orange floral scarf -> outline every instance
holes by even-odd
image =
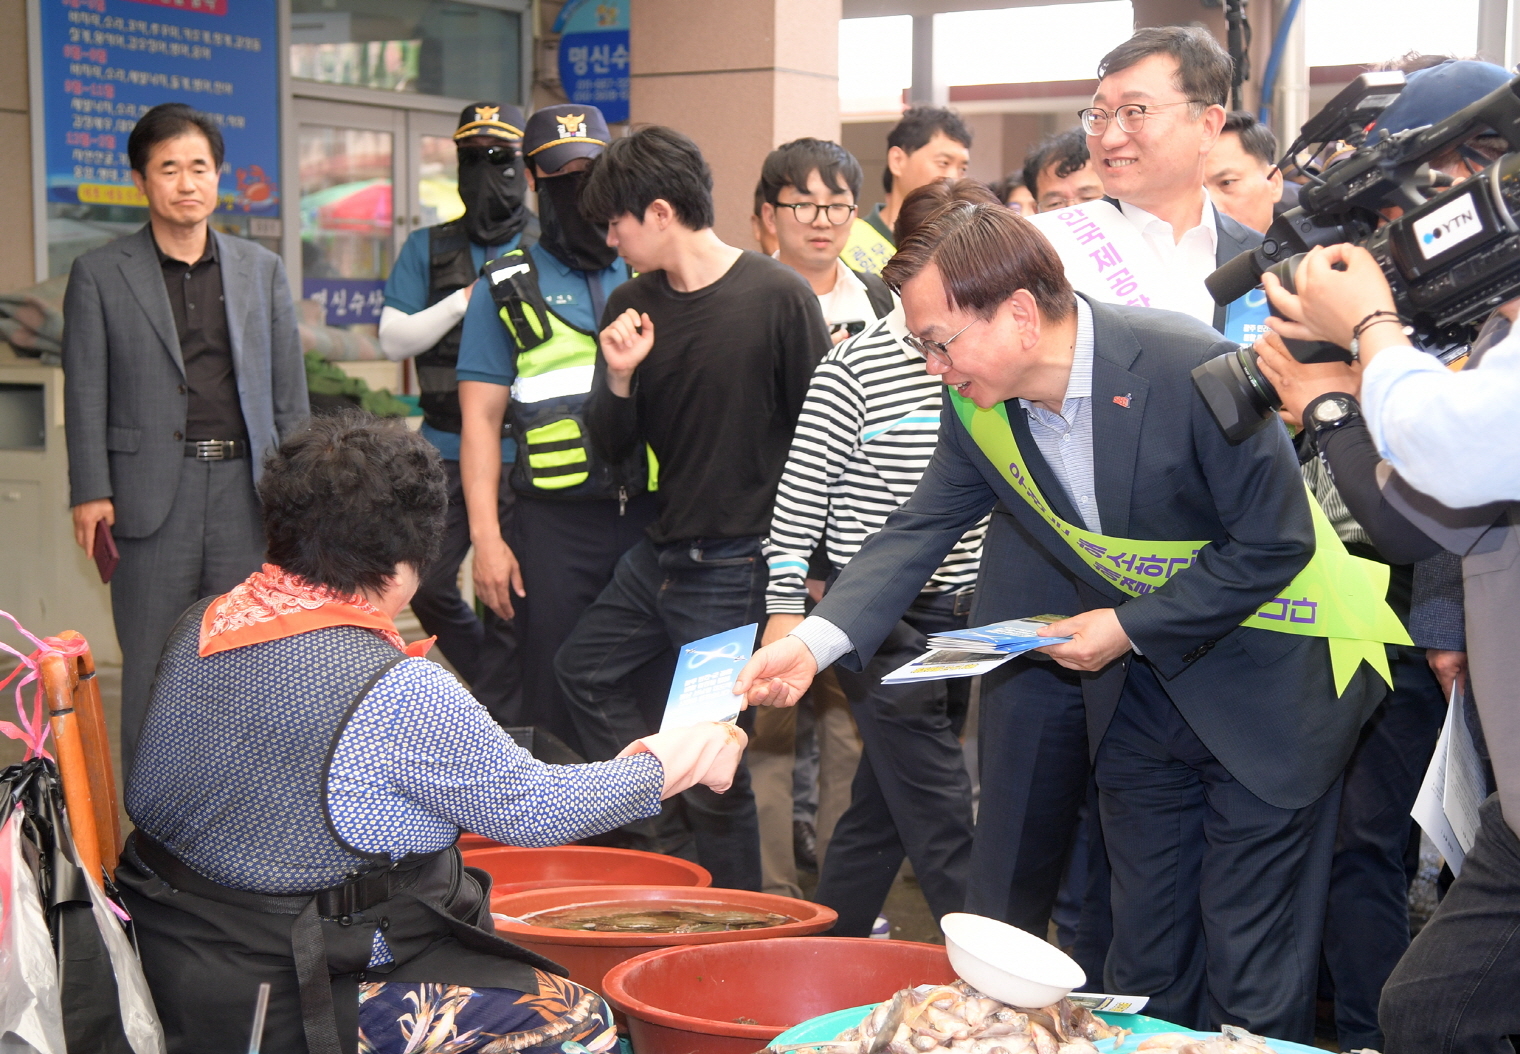
[[[370,630],[410,656],[425,656],[436,638],[405,644],[392,620],[359,595],[344,595],[323,587],[315,586],[273,564],[266,564],[229,592],[215,599],[203,614],[198,648],[201,657],[246,646],[277,640],[318,629],[340,626],[354,626]]]

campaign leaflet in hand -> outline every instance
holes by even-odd
[[[928,642],[932,647],[951,648],[974,652],[1014,654],[1037,647],[1068,642],[1071,637],[1039,637],[1038,631],[1048,625],[1065,620],[1068,616],[1046,614],[929,636]]]
[[[1069,642],[1072,637],[1038,637],[1038,628],[1061,620],[1067,616],[1041,615],[929,637],[930,648],[924,654],[884,676],[881,683],[900,683],[974,676],[986,673],[1019,654],[1036,648]]]
[[[660,729],[662,732],[707,721],[734,722],[739,715],[742,699],[733,693],[733,685],[737,675],[752,655],[758,624],[753,623],[687,644],[681,650]]]

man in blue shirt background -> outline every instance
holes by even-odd
[[[460,479],[460,414],[455,375],[463,319],[475,279],[486,262],[519,246],[531,215],[525,207],[525,182],[520,151],[523,115],[515,106],[481,102],[464,108],[454,137],[458,150],[458,187],[466,212],[455,220],[411,233],[388,278],[379,330],[381,351],[392,361],[414,359],[425,419],[420,432],[440,451],[450,485],[449,507],[441,553],[423,579],[411,605],[425,631],[436,636],[443,654],[493,716],[504,725],[521,725],[521,676],[512,623],[488,610],[483,623],[459,593],[458,570],[470,543]],[[498,429],[502,464],[513,461],[514,442]],[[511,492],[502,487],[499,515],[505,521],[511,510]]]
[[[592,385],[598,331],[607,297],[630,273],[606,240],[606,226],[585,222],[576,206],[585,173],[610,138],[603,117],[595,107],[561,104],[535,111],[526,126],[523,147],[527,176],[537,193],[540,235],[536,245],[508,253],[489,263],[466,308],[458,372],[463,421],[460,462],[471,537],[477,595],[500,616],[514,619],[523,656],[524,721],[550,731],[578,750],[581,746],[565,709],[552,663],[560,645],[609,581],[619,556],[637,541],[656,512],[643,455],[625,464],[611,465],[591,452],[580,412]],[[518,460],[504,476],[496,441],[506,419],[518,446]],[[513,493],[514,513],[507,530],[493,510],[507,493]]]

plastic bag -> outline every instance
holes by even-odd
[[[22,809],[16,805],[0,828],[0,962],[0,1037],[7,1050],[17,1040],[26,1045],[15,1049],[46,1054],[66,1054],[55,952],[43,910],[41,895],[32,866],[23,855],[20,828]]]

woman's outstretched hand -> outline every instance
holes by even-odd
[[[732,723],[704,722],[655,734],[633,742],[617,756],[624,757],[643,752],[653,753],[664,769],[665,781],[661,794],[662,801],[699,784],[708,787],[717,793],[724,793],[732,784],[737,767],[747,743],[746,733]]]

